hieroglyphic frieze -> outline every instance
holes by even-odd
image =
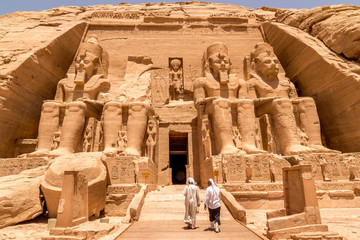
[[[25,170],[31,169],[42,166],[46,165],[48,162],[48,160],[44,158],[8,158],[4,159],[0,159],[0,177],[5,176],[16,174],[17,174]]]
[[[119,12],[107,11],[103,11],[101,12],[96,12],[92,13],[91,18],[103,18],[120,19],[139,19],[142,14],[138,12]]]

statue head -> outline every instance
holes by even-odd
[[[230,72],[231,64],[231,62],[228,56],[228,50],[226,45],[217,41],[209,46],[204,54],[203,59],[203,68],[204,76],[206,72],[208,72],[212,73],[215,79],[220,80],[220,82],[226,84],[228,81],[228,76]]]
[[[250,58],[252,68],[256,71],[256,73],[263,76],[268,78],[272,78],[277,76],[279,72],[279,61],[277,57],[274,53],[273,48],[267,43],[260,43],[256,44],[254,49],[251,53]]]
[[[181,65],[181,60],[179,59],[173,59],[170,61],[170,65],[175,72],[176,72],[180,69]]]
[[[75,74],[76,74],[74,82],[78,85],[82,85],[88,81],[93,75],[99,74],[100,70],[102,67],[102,57],[103,51],[102,47],[98,43],[97,35],[92,34],[86,42],[80,44],[75,60]]]

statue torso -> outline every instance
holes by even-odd
[[[238,97],[237,94],[238,94],[239,84],[239,80],[235,74],[230,74],[229,77],[229,83],[227,84],[220,84],[220,82],[215,79],[214,78],[211,74],[207,74],[207,76],[204,80],[204,87],[205,89],[206,97],[218,97],[230,99],[234,99]]]
[[[260,76],[254,74],[250,80],[249,83],[249,88],[254,88],[255,91],[258,98],[273,97],[289,98],[291,90],[291,88],[289,80],[285,79],[278,80],[278,82],[274,83],[271,85],[262,80]]]
[[[102,78],[102,75],[93,75],[84,85],[80,86],[77,86],[74,82],[73,76],[71,76],[62,80],[59,83],[63,89],[63,101],[67,103],[70,102],[74,101],[80,98],[85,98],[93,100],[96,100],[98,95],[100,91],[101,84],[108,82],[106,79]]]

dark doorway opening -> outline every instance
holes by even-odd
[[[187,176],[186,175],[187,156],[188,154],[187,149],[188,141],[187,137],[187,133],[171,133],[169,137],[169,143],[170,163],[170,167],[172,170],[172,183],[175,184],[185,184]]]

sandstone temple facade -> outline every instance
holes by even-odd
[[[360,67],[359,63],[360,7],[349,5],[329,6],[302,10],[263,8],[256,10],[239,6],[192,1],[176,3],[121,4],[84,7],[61,7],[40,12],[20,12],[0,16],[0,156],[1,166],[0,226],[5,227],[33,218],[46,212],[50,218],[57,218],[56,227],[71,227],[87,221],[91,216],[125,216],[129,210],[135,220],[140,209],[133,206],[147,185],[150,190],[162,186],[185,184],[188,177],[193,177],[199,186],[206,187],[208,178],[213,178],[222,188],[231,208],[238,204],[247,209],[261,208],[270,209],[282,208],[284,200],[289,222],[304,218],[306,228],[283,225],[294,233],[327,231],[319,216],[319,208],[360,207],[360,112]],[[287,215],[280,211],[268,215],[269,238],[291,237],[278,230],[281,222],[273,218]],[[310,186],[302,190],[305,200],[302,209],[294,209],[292,201],[296,201],[290,182],[300,178],[299,186]],[[113,197],[119,193],[124,194],[122,198]],[[299,235],[297,239],[311,239]]]

